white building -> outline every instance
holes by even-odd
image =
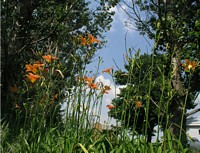
[[[191,118],[187,118],[186,123],[186,128],[189,140],[188,143],[190,146],[192,148],[196,150],[200,150],[200,117],[189,117]]]
[[[187,133],[190,137],[197,138],[200,142],[200,117],[189,117],[191,118],[187,118],[186,123],[186,129]]]

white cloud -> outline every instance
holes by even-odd
[[[115,13],[114,17],[113,15],[113,20],[111,30],[111,32],[114,32],[119,29],[120,26],[123,30],[124,31],[130,33],[131,33],[135,31],[134,21],[131,21],[128,16],[126,12],[125,11],[129,12],[128,11],[128,7],[124,4],[122,5],[118,6],[120,5],[118,5],[114,7],[111,8],[110,11],[114,11]]]
[[[121,88],[126,87],[124,86],[116,86],[110,79],[106,79],[103,75],[101,75],[97,77],[96,80],[97,82],[101,81],[104,85],[106,85],[110,86],[111,90],[107,93],[109,94],[104,94],[102,103],[102,107],[101,120],[102,123],[107,122],[110,124],[115,124],[115,120],[108,117],[108,113],[109,109],[106,106],[106,105],[111,104],[112,100],[117,96],[118,93],[119,95],[120,89]]]
[[[111,84],[111,83],[110,79],[105,79],[103,75],[101,75],[97,77],[95,81],[97,82],[101,81],[103,84],[107,85]]]
[[[93,97],[91,94],[90,100],[90,107],[87,107],[85,104],[85,109],[82,104],[88,101],[88,97],[84,98],[84,97],[78,97],[79,89],[78,87],[72,89],[74,89],[72,94],[67,93],[66,97],[67,95],[66,101],[62,106],[62,110],[67,110],[68,108],[70,112],[71,110],[75,109],[78,105],[75,103],[79,100],[77,99],[81,100],[81,106],[80,111],[82,111],[86,109],[88,109],[89,113],[94,116],[98,116],[99,112],[99,109],[101,109],[101,111],[100,122],[103,123],[114,124],[115,126],[115,120],[110,118],[108,115],[108,113],[109,109],[106,107],[109,103],[110,105],[112,101],[117,95],[120,91],[119,87],[120,88],[122,88],[125,86],[115,86],[115,85],[111,79],[108,79],[103,76],[104,75],[100,75],[96,78],[95,82],[102,82],[104,86],[106,86],[104,85],[110,86],[111,90],[107,92],[109,93],[108,94],[104,94],[103,97],[102,101],[102,105],[100,105],[100,101],[95,98],[95,95],[93,100],[92,96]],[[90,89],[86,87],[86,89],[84,90],[86,97],[90,90]],[[95,102],[98,107],[92,107]],[[84,94],[82,95],[84,96]]]
[[[112,99],[115,98],[120,91],[119,88],[119,86],[115,86],[113,82],[112,83],[110,79],[103,78],[105,77],[102,75],[101,75],[96,78],[97,83],[99,81],[101,82],[105,85],[110,86],[111,90],[107,93],[109,94],[104,94],[103,101],[105,103],[107,104],[105,105],[111,104]]]

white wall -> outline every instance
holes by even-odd
[[[200,132],[200,126],[191,126],[187,127],[187,134],[191,137],[196,137],[200,142],[200,135],[199,130]]]

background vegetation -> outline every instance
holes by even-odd
[[[195,107],[194,102],[200,90],[200,71],[199,64],[200,53],[199,49],[200,39],[200,8],[199,1],[194,0],[184,1],[132,1],[132,2],[112,0],[88,1],[80,0],[74,1],[52,0],[28,1],[24,0],[18,1],[2,1],[1,9],[2,19],[2,31],[1,48],[2,52],[1,71],[2,75],[1,80],[2,87],[1,106],[1,152],[25,152],[29,153],[44,152],[61,152],[65,153],[76,152],[153,152],[190,152],[186,137],[186,109]],[[102,99],[104,94],[110,92],[110,87],[102,82],[96,82],[95,79],[99,73],[97,68],[96,74],[91,74],[84,69],[92,60],[96,51],[106,43],[103,34],[110,29],[113,13],[109,9],[123,3],[128,6],[129,10],[124,10],[132,23],[136,25],[138,31],[154,40],[154,45],[150,54],[141,54],[140,50],[136,51],[132,49],[127,50],[125,57],[125,70],[116,70],[109,68],[102,72],[112,75],[114,83],[125,86],[117,97],[113,99],[109,114],[117,120],[119,124],[110,129],[103,129],[99,126],[94,128],[95,123],[100,122]],[[158,125],[158,131],[163,130],[164,134],[162,140],[158,139],[155,143],[151,143],[151,138],[153,134],[153,127]],[[65,105],[64,112],[61,111],[64,103]],[[99,67],[101,62],[100,58]]]

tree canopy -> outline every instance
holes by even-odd
[[[16,100],[13,100],[13,93],[11,93],[11,89],[25,86],[23,80],[25,76],[25,64],[33,64],[34,61],[40,61],[42,56],[50,54],[63,59],[58,63],[58,67],[63,72],[64,79],[57,81],[57,90],[61,90],[65,88],[67,82],[69,87],[73,86],[75,77],[78,71],[82,70],[86,64],[90,63],[97,49],[102,47],[106,42],[104,38],[103,33],[109,30],[111,26],[112,18],[111,18],[114,12],[110,11],[111,6],[115,6],[117,2],[111,1],[106,1],[93,2],[82,0],[71,1],[53,0],[25,1],[27,0],[14,1],[8,0],[2,2],[1,8],[2,22],[2,37],[1,41],[2,57],[2,114],[2,118],[9,120],[15,118],[13,116],[16,103]],[[21,97],[22,99],[16,99],[22,102],[23,96],[15,94],[14,99]],[[28,94],[34,95],[34,91]],[[90,41],[95,43],[87,43]]]
[[[151,55],[145,54],[140,56],[138,52],[135,56],[127,57],[127,62],[125,66],[126,71],[119,70],[115,72],[116,83],[120,85],[126,85],[126,87],[120,89],[120,94],[111,102],[117,107],[109,112],[111,116],[118,120],[122,122],[122,124],[127,128],[137,132],[144,135],[145,131],[146,122],[148,125],[148,140],[150,143],[153,133],[153,128],[159,124],[158,114],[160,114],[160,120],[164,120],[165,110],[160,107],[164,104],[160,100],[160,95],[162,95],[164,90],[164,86],[167,85],[161,83],[164,76],[162,75],[164,68],[164,59],[162,55],[159,56],[153,61]],[[149,110],[148,115],[148,121],[146,118],[146,113],[147,106]],[[150,83],[152,87],[149,91]],[[152,78],[151,82],[149,81],[151,76]],[[150,103],[149,100],[149,94],[150,96]],[[153,66],[152,63],[153,62]]]
[[[148,1],[137,1],[129,3],[123,0],[123,4],[127,5],[129,9],[125,10],[131,20],[136,26],[141,35],[145,35],[154,40],[154,46],[152,46],[152,53],[149,55],[141,55],[138,63],[139,56],[132,57],[126,56],[131,62],[125,65],[126,72],[116,71],[116,83],[121,84],[128,83],[125,89],[121,89],[121,93],[118,98],[113,99],[113,103],[116,108],[111,110],[110,114],[119,120],[119,115],[115,115],[115,113],[119,113],[123,115],[123,113],[127,108],[128,116],[120,118],[123,125],[124,121],[129,127],[136,127],[136,131],[141,132],[141,122],[148,128],[153,126],[162,122],[164,128],[170,128],[172,133],[175,137],[179,138],[180,131],[185,131],[185,115],[186,109],[194,108],[194,101],[200,90],[198,83],[200,78],[199,59],[199,43],[200,39],[199,34],[199,8],[200,6],[199,1],[194,0],[188,1]],[[140,114],[138,117],[138,123],[133,121],[133,115],[137,107],[136,106],[137,101],[142,101],[143,107],[140,108]],[[135,96],[136,95],[143,98],[141,99],[135,99],[133,103],[134,107],[129,106],[129,104],[124,104],[124,99]],[[162,109],[168,111],[162,113]],[[143,131],[143,135],[148,133]],[[148,121],[153,123],[144,123]],[[122,78],[127,77],[127,80]],[[142,108],[146,111],[141,111]],[[151,135],[151,131],[150,133],[147,135]]]

